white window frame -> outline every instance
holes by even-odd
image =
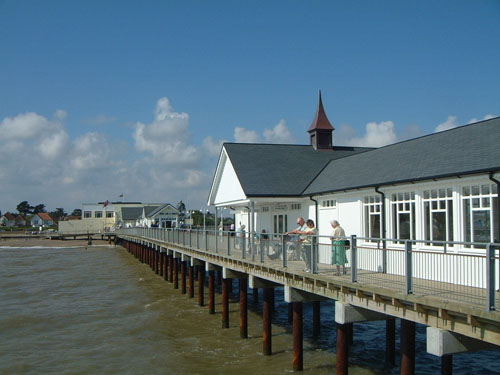
[[[364,237],[373,238],[382,238],[382,229],[383,225],[382,220],[383,220],[382,209],[382,199],[380,195],[371,195],[363,197],[362,203],[363,209],[363,229]],[[380,232],[378,236],[371,233],[371,216],[379,216],[379,228]],[[376,242],[371,240],[365,240],[368,242]]]
[[[454,192],[454,188],[450,186],[441,186],[439,187],[432,187],[422,190],[421,196],[422,204],[422,211],[421,215],[422,231],[421,235],[422,239],[429,242],[424,243],[427,246],[432,246],[432,241],[443,241],[434,238],[433,214],[438,213],[445,213],[445,237],[444,241],[454,241],[457,233],[456,210],[456,195]],[[429,208],[429,218],[426,217],[426,204]],[[449,244],[448,247],[453,247],[453,244]],[[430,222],[426,222],[428,218]]]
[[[399,220],[400,215],[409,214],[410,218],[410,240],[413,240],[417,238],[417,214],[416,210],[417,204],[417,195],[415,191],[398,191],[390,193],[390,208],[389,212],[391,229],[391,237],[395,239],[400,239],[400,231],[401,227]],[[396,241],[396,243],[403,243],[405,239],[402,241]],[[396,214],[394,216],[394,210],[396,210]]]

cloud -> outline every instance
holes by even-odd
[[[469,120],[468,124],[469,124],[490,119],[495,117],[497,117],[491,114],[489,114],[485,115],[482,119],[478,120],[477,118],[473,118]]]
[[[135,131],[133,135],[136,150],[152,154],[156,158],[171,163],[194,163],[198,161],[200,157],[198,149],[191,144],[191,135],[189,131],[189,115],[186,113],[179,113],[174,111],[168,98],[165,97],[158,100],[155,111],[155,117],[153,122],[149,124],[138,122],[135,126]]]
[[[450,115],[445,122],[441,123],[438,125],[436,127],[434,132],[439,132],[451,129],[457,127],[458,125],[456,122],[456,116],[452,116]]]
[[[380,147],[399,141],[395,131],[395,127],[393,121],[383,121],[379,123],[371,122],[366,124],[365,129],[365,134],[361,137],[354,136],[355,132],[349,125],[342,125],[339,134],[340,141],[346,142],[344,143],[335,143],[338,145],[346,145],[362,147]]]
[[[264,129],[262,137],[254,130],[248,130],[242,127],[236,127],[234,131],[234,136],[235,142],[240,143],[258,143],[281,144],[286,144],[295,143],[295,139],[290,131],[286,125],[285,120],[281,119],[273,128],[269,129]]]
[[[214,156],[219,156],[220,153],[222,148],[223,143],[227,141],[225,140],[214,140],[212,136],[209,136],[204,139],[202,144],[204,149],[209,155]]]

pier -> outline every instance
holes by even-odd
[[[274,306],[274,288],[284,288],[284,300],[289,303],[289,318],[293,325],[293,370],[303,370],[303,303],[313,303],[313,332],[317,333],[321,329],[320,308],[322,301],[335,300],[335,321],[337,325],[337,374],[348,374],[348,348],[353,339],[353,324],[376,320],[386,320],[386,331],[380,344],[386,348],[386,361],[395,364],[395,318],[401,319],[401,374],[408,375],[415,372],[415,335],[416,323],[427,326],[427,351],[441,358],[442,374],[453,374],[452,357],[456,353],[486,349],[500,348],[500,301],[498,267],[499,261],[498,244],[454,244],[477,251],[450,252],[445,245],[441,250],[423,250],[414,246],[414,241],[400,241],[392,239],[376,242],[352,236],[349,242],[347,272],[336,277],[333,266],[317,262],[317,247],[327,246],[324,238],[317,237],[312,251],[313,273],[304,271],[304,261],[290,257],[289,244],[282,236],[270,234],[270,241],[263,241],[253,234],[237,238],[232,232],[149,228],[120,229],[116,235],[126,249],[141,261],[150,265],[152,270],[178,287],[179,270],[181,275],[182,293],[194,298],[194,266],[198,276],[198,304],[204,307],[204,281],[208,273],[208,312],[214,314],[214,299],[215,270],[222,281],[222,328],[229,327],[228,294],[232,279],[240,279],[240,337],[247,338],[247,288],[263,289],[263,355],[272,355],[271,313]],[[186,289],[186,268],[188,272]]]

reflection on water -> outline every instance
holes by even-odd
[[[174,288],[121,248],[93,247],[87,250],[83,248],[29,249],[0,249],[0,373],[5,374],[215,374],[283,374],[292,372],[292,336],[282,289],[276,290],[276,312],[273,319],[273,356],[262,356],[262,332],[261,305],[249,305],[249,339],[239,339],[239,307],[235,299],[230,306],[230,329],[221,329],[221,304],[220,293],[216,294],[216,315],[209,315],[207,307],[199,307],[195,301]],[[312,306],[304,305],[304,374],[335,374],[335,331],[333,303],[322,303],[322,329],[320,338],[312,341]],[[385,322],[372,322],[355,325],[355,341],[350,353],[350,374],[399,374],[398,366],[389,369],[384,366]],[[498,350],[476,354],[463,354],[454,356],[454,374],[480,373],[485,374],[500,373]],[[440,371],[440,359],[425,353],[425,327],[417,327],[417,374],[434,374]],[[237,293],[237,281],[235,281],[233,298]]]

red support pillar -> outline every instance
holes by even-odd
[[[320,301],[313,301],[313,337],[319,337],[320,333]]]
[[[415,322],[409,321],[405,319],[401,319],[401,375],[414,375],[415,371],[415,336],[416,326]]]
[[[263,355],[272,355],[272,337],[271,316],[271,312],[272,306],[271,308],[272,300],[273,288],[263,288]]]
[[[173,282],[173,259],[174,261],[173,255],[169,255],[168,257],[169,261],[169,274],[168,278],[170,282]]]
[[[348,341],[349,329],[347,324],[337,324],[337,333],[336,356],[336,375],[348,375]]]
[[[178,277],[178,260],[177,258],[173,258],[173,267],[174,289],[178,289],[179,288]]]
[[[159,274],[159,250],[156,250],[155,248],[154,252],[155,256],[154,259],[155,273],[158,274]]]
[[[453,370],[453,366],[452,362],[453,358],[451,354],[447,355],[443,355],[441,358],[441,375],[452,375]]]
[[[222,328],[229,328],[229,298],[228,294],[229,290],[229,281],[232,279],[223,279],[222,282]]]
[[[303,371],[303,302],[294,302],[291,303],[293,311],[293,371]]]
[[[208,271],[209,285],[209,314],[215,314],[215,272],[214,270],[210,270]]]
[[[191,265],[189,265],[188,272],[188,282],[189,294],[189,298],[194,298],[194,283],[193,266]]]
[[[240,338],[248,338],[248,321],[247,298],[247,278],[239,278],[239,289],[240,317]]]
[[[395,331],[396,333],[395,324],[396,320],[393,318],[386,320],[386,352],[385,354],[386,362],[392,365],[396,364],[395,363]]]
[[[200,265],[196,268],[198,268],[198,302],[199,306],[204,306],[204,278],[205,268]]]
[[[161,252],[160,250],[159,257],[159,271],[160,277],[163,277],[164,273],[164,252]]]
[[[165,281],[169,280],[168,279],[168,265],[169,261],[168,254],[166,251],[164,254],[164,269],[163,276]]]
[[[186,294],[186,263],[185,261],[181,261],[181,284],[182,294]]]

